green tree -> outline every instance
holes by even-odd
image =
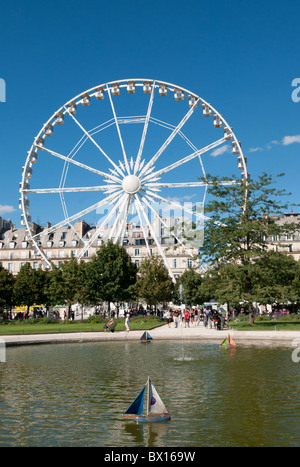
[[[253,323],[253,310],[252,303],[256,301],[255,290],[255,282],[257,275],[257,269],[254,263],[268,251],[270,237],[281,236],[293,233],[299,226],[294,223],[282,225],[276,223],[276,216],[280,215],[289,206],[281,200],[289,194],[284,190],[277,190],[274,186],[273,177],[264,173],[255,180],[251,178],[242,181],[233,176],[229,179],[235,183],[227,186],[221,183],[230,181],[227,177],[217,178],[208,175],[205,180],[209,185],[208,191],[211,198],[206,208],[206,214],[212,219],[207,221],[204,236],[204,242],[200,249],[200,257],[202,261],[208,263],[219,274],[222,266],[222,272],[226,271],[230,275],[231,281],[236,280],[236,290],[245,296],[249,314],[249,322]],[[221,287],[225,280],[219,282],[218,289],[221,293]],[[226,266],[227,264],[236,265],[237,268]],[[212,268],[209,274],[215,276]]]
[[[90,302],[95,304],[104,301],[108,303],[108,311],[110,315],[110,303],[117,303],[117,308],[120,302],[132,300],[133,296],[134,285],[136,281],[137,268],[124,248],[119,246],[111,241],[109,241],[100,247],[87,266],[86,273],[86,282],[89,292],[89,298]]]
[[[294,282],[297,274],[297,265],[293,258],[278,252],[269,251],[256,261],[257,270],[255,278],[253,280],[253,287],[257,302],[264,304],[277,304],[290,302],[294,302],[298,300],[298,295],[294,286]]]
[[[0,307],[2,307],[7,306],[10,310],[13,304],[13,291],[14,287],[15,279],[12,273],[8,271],[3,267],[1,263],[0,264]]]
[[[157,256],[153,256],[143,259],[138,270],[138,276],[136,286],[136,293],[138,298],[143,300],[152,307],[160,303],[169,301],[171,300],[174,287],[172,280],[169,275],[168,271],[162,260]]]
[[[175,288],[176,288],[177,295],[180,294],[180,290],[182,290],[180,300],[187,305],[191,306],[203,303],[205,300],[205,295],[203,294],[203,290],[201,286],[203,280],[201,274],[197,272],[194,269],[190,268],[186,270],[176,282]]]
[[[29,263],[25,263],[20,269],[19,273],[17,275],[14,286],[13,293],[14,300],[17,305],[22,305],[27,306],[27,310],[29,310],[29,307],[35,304],[40,305],[44,304],[46,300],[46,292],[45,288],[46,280],[46,272],[41,269],[33,269]]]
[[[295,271],[295,276],[292,283],[293,289],[295,293],[297,302],[300,303],[300,262],[299,260],[296,264]]]
[[[62,263],[59,268],[55,266],[50,273],[49,288],[49,292],[52,304],[60,304],[65,303],[67,306],[67,318],[69,318],[71,305],[78,302],[82,304],[85,303],[84,293],[86,284],[83,281],[83,275],[82,270],[86,266],[79,262],[76,257],[72,256],[69,260]]]

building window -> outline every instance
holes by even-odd
[[[84,257],[89,257],[89,252],[87,249],[84,253]]]
[[[295,245],[291,244],[287,247],[289,248],[289,252],[293,252],[294,250],[294,246]]]
[[[135,249],[135,256],[140,256],[140,252],[139,249]]]
[[[140,261],[139,260],[135,260],[135,265],[138,266],[139,266]]]
[[[13,272],[14,268],[14,264],[12,263],[8,263],[7,266],[7,268],[9,272]]]
[[[176,268],[177,268],[177,259],[173,259],[173,267]]]
[[[193,262],[190,258],[189,260],[188,258],[187,263],[188,268],[194,267],[193,266]]]

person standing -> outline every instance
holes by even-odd
[[[125,324],[126,330],[125,328],[125,332],[129,332],[130,330],[130,315],[128,314],[126,314]]]

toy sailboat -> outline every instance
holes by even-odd
[[[152,341],[150,340],[154,340],[153,339],[147,331],[145,331],[141,337],[140,340],[142,343],[146,343]]]
[[[121,414],[125,417],[133,418],[139,422],[156,422],[169,420],[171,418],[169,413],[157,392],[149,377],[148,378],[147,382],[140,393],[132,403],[125,413]],[[147,387],[147,404],[146,415],[143,415],[143,410],[144,398]]]
[[[220,346],[225,347],[237,347],[237,346],[234,341],[230,335],[231,334],[228,334],[228,338],[227,336],[220,345]]]

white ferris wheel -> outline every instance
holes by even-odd
[[[19,206],[22,210],[21,224],[26,226],[28,237],[48,267],[52,267],[51,258],[47,255],[40,239],[40,233],[33,229],[32,221],[43,217],[43,222],[49,221],[42,233],[44,237],[50,236],[63,227],[73,228],[75,221],[83,220],[95,226],[90,236],[79,239],[78,260],[94,243],[104,226],[110,224],[109,238],[122,246],[129,217],[134,212],[144,233],[145,242],[149,255],[150,249],[147,239],[150,234],[173,279],[174,277],[157,233],[153,228],[153,220],[159,217],[164,224],[158,208],[162,205],[196,217],[202,222],[210,218],[201,211],[193,210],[190,201],[205,204],[207,193],[206,173],[230,176],[239,170],[242,178],[247,179],[247,165],[240,144],[231,127],[215,108],[195,93],[174,84],[152,79],[127,79],[102,84],[81,93],[61,106],[47,121],[34,139],[22,171]],[[175,243],[185,244],[178,237]],[[175,237],[177,232],[170,233]]]

